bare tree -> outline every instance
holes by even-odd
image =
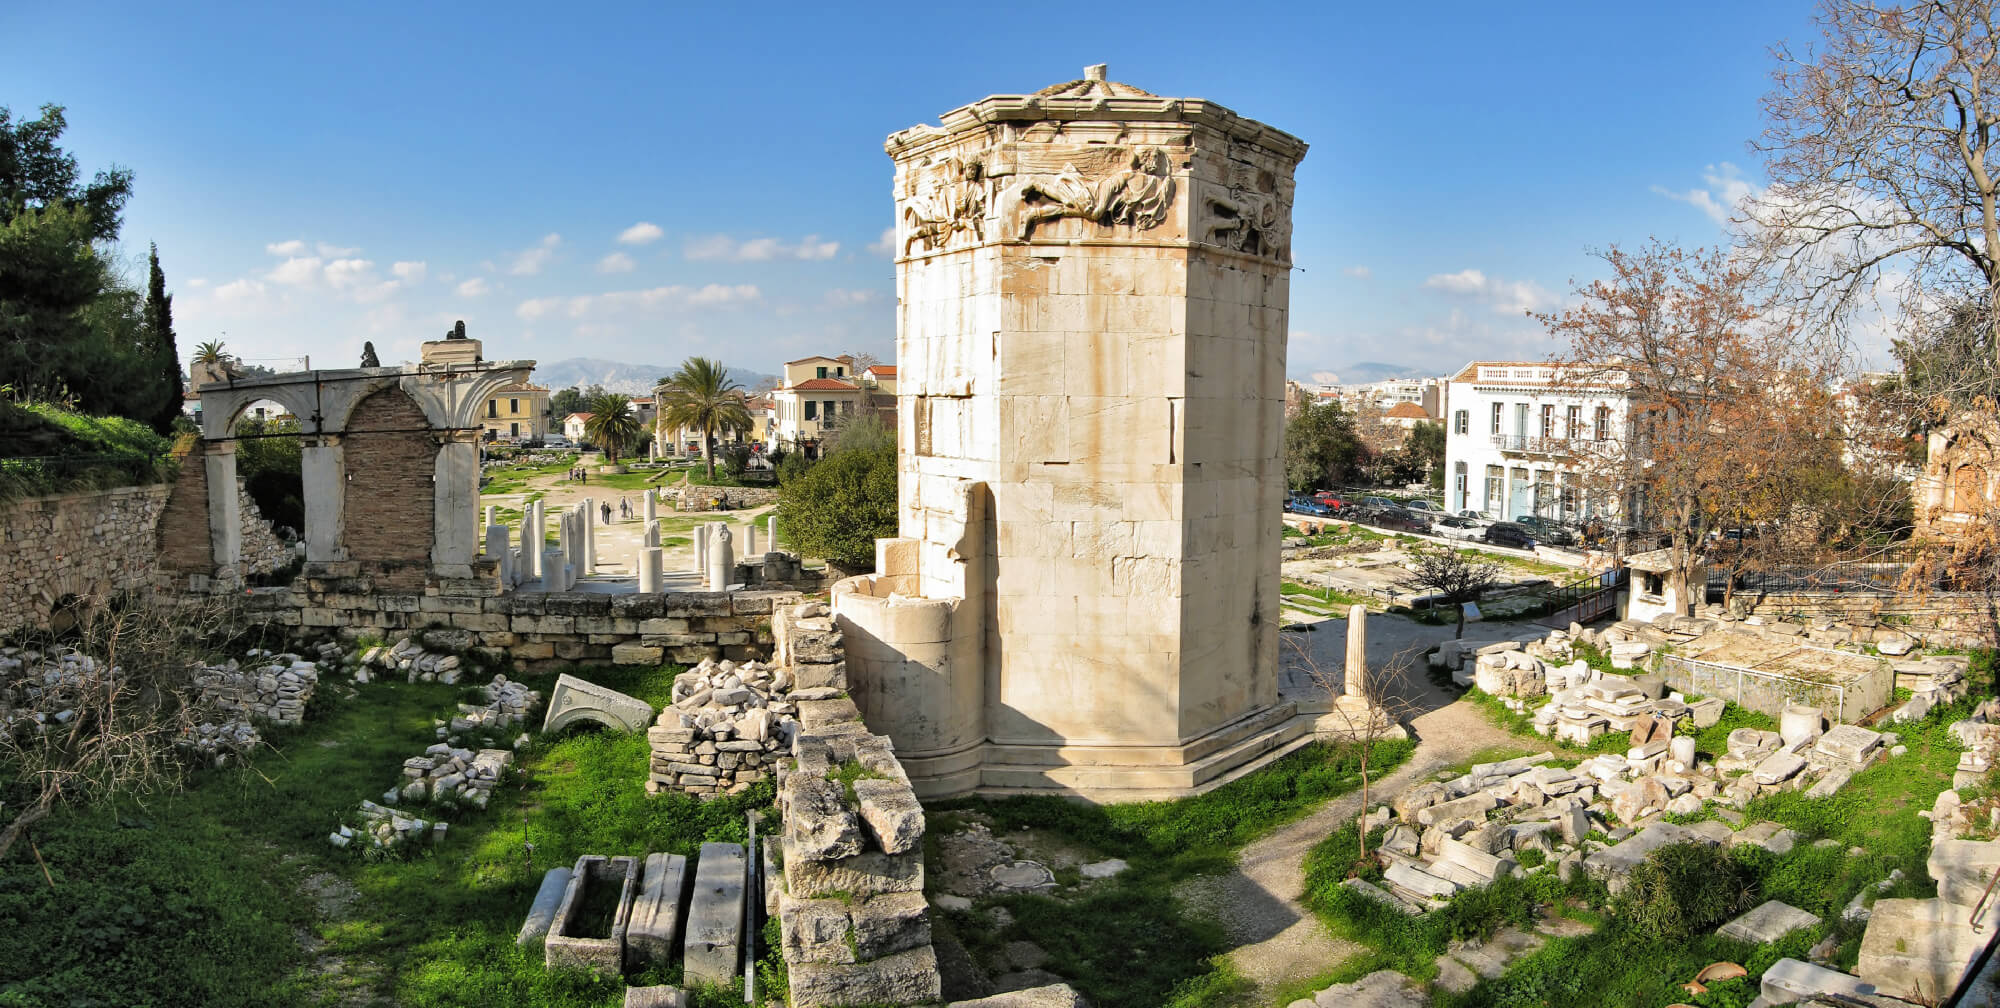
[[[1453,606],[1457,613],[1455,638],[1462,638],[1465,622],[1463,603],[1474,601],[1500,578],[1501,568],[1498,563],[1477,559],[1455,548],[1432,545],[1418,547],[1414,553],[1410,580],[1413,585],[1441,597],[1444,602]]]
[[[1555,362],[1553,385],[1566,391],[1611,390],[1626,398],[1627,423],[1599,438],[1566,441],[1562,460],[1581,475],[1585,492],[1641,529],[1656,529],[1668,536],[1677,591],[1683,599],[1700,561],[1705,535],[1711,528],[1782,518],[1783,488],[1799,468],[1840,452],[1831,401],[1836,349],[1776,320],[1753,267],[1721,251],[1687,250],[1656,241],[1633,253],[1614,247],[1600,253],[1612,276],[1580,286],[1574,307],[1536,317],[1567,345]]]
[[[227,602],[93,605],[87,600],[57,615],[60,622],[76,621],[64,634],[22,641],[23,654],[41,658],[0,667],[0,778],[10,782],[0,788],[11,816],[0,827],[0,861],[31,825],[48,816],[63,801],[89,802],[120,794],[143,794],[177,785],[183,774],[187,752],[180,745],[205,716],[194,680],[195,660],[208,640],[230,620]]]
[[[1356,823],[1360,853],[1368,854],[1366,817],[1371,801],[1375,744],[1403,730],[1401,725],[1421,711],[1411,695],[1414,681],[1413,673],[1422,648],[1410,648],[1396,654],[1380,669],[1372,669],[1357,682],[1349,682],[1343,670],[1322,668],[1306,645],[1287,638],[1293,659],[1315,687],[1326,694],[1330,709],[1322,718],[1323,723],[1330,722],[1338,735],[1355,748],[1362,783]]]
[[[1802,305],[1816,322],[1845,320],[1892,270],[1908,276],[1905,300],[1914,304],[1971,300],[1990,306],[2000,288],[2000,177],[1993,162],[1993,145],[2000,140],[2000,55],[1992,0],[1937,0],[1887,7],[1868,0],[1822,0],[1817,19],[1821,42],[1799,53],[1780,46],[1773,88],[1763,103],[1770,123],[1759,145],[1772,183],[1748,210],[1752,237],[1803,293]],[[1987,311],[1986,354],[2000,359],[2000,320]]]

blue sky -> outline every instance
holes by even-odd
[[[115,162],[137,172],[122,251],[139,268],[148,241],[160,244],[183,350],[217,337],[242,356],[348,367],[371,339],[386,363],[407,358],[461,317],[494,357],[594,357],[667,365],[698,353],[758,371],[818,351],[894,355],[893,272],[881,234],[894,222],[884,136],[991,93],[1028,93],[1105,61],[1113,78],[1164,95],[1205,97],[1300,136],[1313,146],[1298,173],[1290,371],[1300,377],[1374,360],[1444,371],[1475,357],[1546,356],[1549,339],[1521,310],[1557,306],[1574,281],[1594,275],[1588,249],[1658,236],[1697,245],[1723,241],[1719,215],[1761,173],[1746,143],[1759,133],[1772,44],[1812,38],[1809,3],[1321,5],[1147,3],[1074,7],[756,5],[754,14],[653,4],[185,5],[28,2],[1,5],[0,104],[27,118],[45,101],[68,106],[67,144],[89,172]]]

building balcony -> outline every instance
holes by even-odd
[[[1535,456],[1564,456],[1580,454],[1586,441],[1581,439],[1546,437],[1535,437],[1523,435],[1497,435],[1492,437],[1494,447],[1504,455]]]

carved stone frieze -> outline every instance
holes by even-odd
[[[927,169],[912,172],[908,177],[900,211],[903,229],[903,254],[908,255],[920,243],[925,252],[946,248],[955,236],[968,233],[976,243],[985,239],[985,222],[992,183],[987,179],[981,160],[976,157],[969,160],[953,157]]]
[[[1032,238],[1036,224],[1063,218],[1085,219],[1100,225],[1128,225],[1142,230],[1152,228],[1167,220],[1177,191],[1171,161],[1164,149],[1155,147],[1110,148],[1119,161],[1108,171],[1089,171],[1068,160],[1057,172],[1026,172],[1009,191],[1009,235],[1024,240]]]

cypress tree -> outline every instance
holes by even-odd
[[[172,318],[172,296],[166,292],[164,274],[159,262],[157,246],[152,244],[149,253],[149,285],[144,307],[152,366],[151,373],[155,375],[157,406],[144,417],[160,434],[168,433],[181,411],[184,375],[180,365]]]

